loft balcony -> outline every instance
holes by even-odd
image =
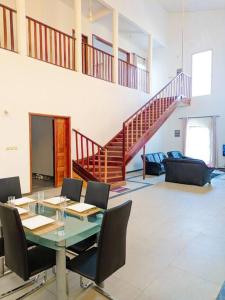
[[[118,50],[116,58],[113,37],[113,17],[112,10],[95,0],[91,1],[92,5],[86,0],[82,1],[81,17],[82,23],[82,37],[81,41],[77,41],[75,23],[72,17],[76,15],[73,7],[63,0],[56,1],[64,5],[60,14],[49,8],[47,2],[43,2],[42,7],[38,10],[45,13],[38,13],[37,5],[34,1],[26,0],[26,55],[32,58],[60,67],[68,69],[73,71],[77,71],[77,60],[81,60],[81,72],[86,75],[109,82],[116,83],[122,86],[148,93],[150,89],[150,78],[148,68],[147,45],[146,35],[141,29],[121,15],[118,16],[118,38],[117,42],[118,46]],[[6,2],[12,4],[10,7],[0,3],[0,47],[14,52],[18,52],[17,13],[15,0]],[[138,48],[132,36],[135,33],[138,38]],[[80,47],[80,57],[78,57],[76,51]],[[51,11],[51,18],[46,12]]]

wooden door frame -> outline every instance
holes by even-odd
[[[72,166],[71,163],[71,118],[70,116],[54,115],[37,113],[33,113],[29,112],[29,140],[30,158],[30,193],[32,193],[32,117],[41,117],[52,118],[53,120],[58,118],[68,120],[69,129],[68,130],[68,139],[69,139],[68,143],[69,153],[68,152],[69,159],[68,163],[69,177],[71,177]],[[54,160],[54,164],[55,166],[55,162]]]

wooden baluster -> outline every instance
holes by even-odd
[[[98,145],[98,164],[99,178],[100,182],[101,180],[101,167],[100,169],[101,165],[101,159],[100,152],[100,148]]]
[[[126,129],[126,133],[127,139],[126,137],[127,145],[127,152],[129,149],[129,124],[127,124]]]
[[[92,141],[92,153],[93,167],[93,176],[95,176],[95,153],[94,148],[94,144]]]
[[[136,142],[138,139],[138,131],[139,123],[138,125],[139,121],[138,123],[139,117],[137,113],[136,118]]]
[[[64,62],[64,66],[66,69],[66,37],[67,36],[63,35],[63,50]]]
[[[37,58],[37,24],[34,20],[34,56],[36,60]]]
[[[7,34],[7,22],[6,13],[6,9],[7,8],[3,7],[3,24],[4,40],[4,44],[3,44],[5,49],[8,49]]]
[[[72,67],[74,71],[75,69],[75,43],[76,41],[73,37],[72,40]]]
[[[107,183],[108,173],[108,166],[107,168],[108,164],[108,159],[107,150],[105,147],[105,171],[104,169],[105,177],[105,181],[104,179],[105,183]]]
[[[61,37],[61,33],[59,33],[59,65],[62,66],[62,44]]]
[[[78,134],[79,133],[75,132],[76,146],[76,153],[77,163],[79,163],[79,156],[78,143]]]
[[[39,23],[39,33],[40,47],[40,60],[43,60],[43,50],[42,35],[42,24]]]
[[[140,131],[140,138],[142,135],[143,129],[142,131],[143,125],[143,113],[141,109],[141,118]]]
[[[28,46],[29,44],[28,49],[28,54],[31,58],[32,56],[32,42],[31,27],[31,21],[32,20],[28,19]]]
[[[58,32],[54,31],[54,40],[55,54],[55,64],[58,65],[58,50],[57,47],[58,49],[57,42],[57,33]]]
[[[134,134],[133,127],[133,120],[132,118],[131,125],[131,147],[132,147],[134,143],[133,138]]]
[[[53,63],[53,54],[52,39],[52,29],[49,29],[50,33],[50,63]]]
[[[71,69],[73,68],[71,68],[70,59],[70,37],[67,38],[68,42],[68,68]]]
[[[82,167],[84,167],[84,154],[83,141],[83,137],[81,134],[81,153],[82,163]]]
[[[48,62],[48,41],[47,30],[47,26],[45,26],[45,32],[44,30],[45,34],[45,61]]]
[[[13,51],[15,50],[14,43],[14,33],[13,18],[13,11],[10,10],[10,30],[11,44],[11,50]]]
[[[90,140],[86,139],[86,148],[87,152],[86,150],[87,154],[86,152],[87,158],[87,166],[88,172],[90,170],[89,161],[89,141]]]

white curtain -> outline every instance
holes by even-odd
[[[213,167],[217,167],[217,152],[216,143],[217,145],[216,138],[217,140],[216,131],[216,117],[203,117],[201,118],[185,118],[183,122],[184,122],[184,147],[185,151],[184,152],[186,156],[192,157],[198,159],[205,160],[206,164]]]

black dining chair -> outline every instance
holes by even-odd
[[[71,271],[79,274],[84,277],[85,277],[94,282],[97,286],[98,291],[108,296],[102,288],[106,279],[123,266],[125,265],[126,259],[126,243],[127,227],[131,209],[132,201],[128,201],[123,204],[105,211],[104,215],[101,229],[98,242],[98,247],[93,247],[67,262],[67,268]]]
[[[85,203],[94,205],[99,208],[104,209],[106,209],[108,205],[109,194],[110,190],[110,185],[105,183],[99,182],[89,181],[87,185],[87,188],[84,201]],[[79,254],[85,251],[95,244],[97,240],[97,235],[95,234],[80,242],[69,247],[68,250],[69,250],[77,254]]]
[[[82,189],[83,181],[79,179],[68,178],[64,178],[62,187],[61,192],[61,196],[65,196],[69,199],[75,201],[80,202],[80,200]]]
[[[41,246],[37,246],[32,248],[27,248],[27,243],[24,231],[20,217],[17,209],[9,206],[5,204],[0,204],[0,217],[2,224],[4,240],[5,263],[7,267],[25,281],[29,281],[24,284],[8,292],[4,293],[0,296],[0,300],[1,299],[10,295],[20,290],[37,282],[40,274],[44,272],[44,278],[42,282],[37,286],[33,289],[24,295],[23,297],[27,296],[31,294],[39,289],[46,283],[47,275],[46,271],[54,266],[56,261],[56,256],[55,251]]]
[[[11,196],[15,196],[16,199],[21,198],[22,196],[20,182],[20,180],[18,176],[15,177],[3,178],[0,179],[0,202],[5,203],[8,201],[8,197]]]

